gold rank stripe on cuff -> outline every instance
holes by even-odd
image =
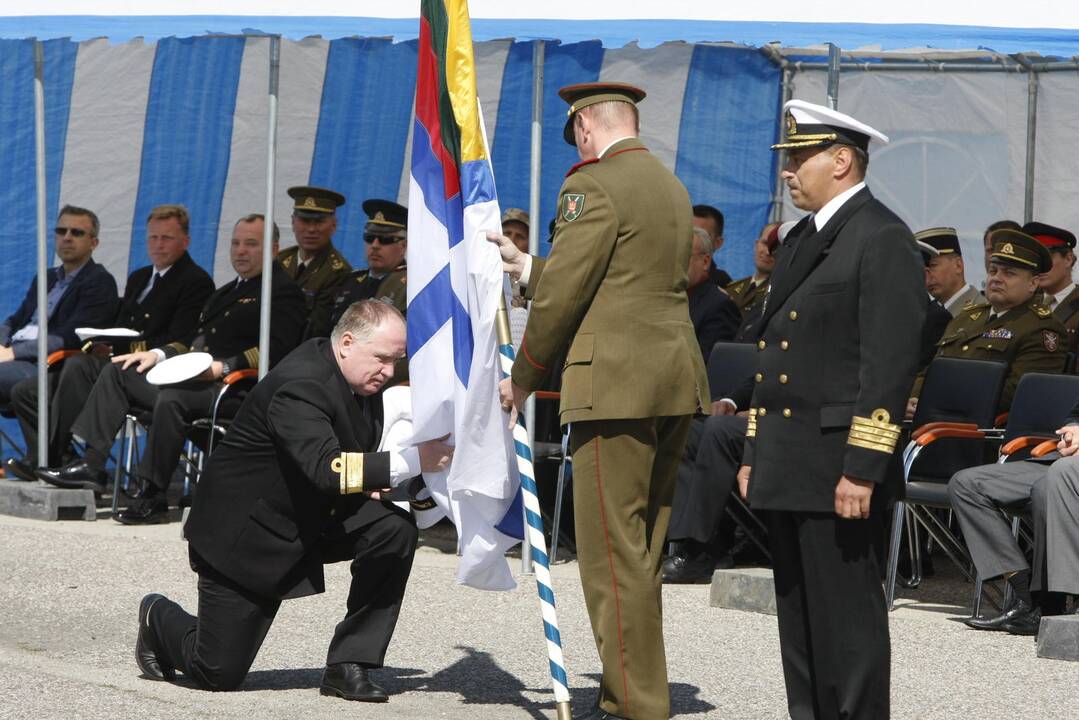
[[[748,423],[746,438],[755,438],[757,429],[757,408],[749,408]]]
[[[256,346],[245,351],[243,354],[248,363],[249,367],[256,369],[259,367],[259,350]]]
[[[855,416],[852,420],[848,441],[850,445],[889,454],[894,453],[901,431],[901,426],[887,422],[889,416],[887,412],[879,410],[874,412],[874,418],[867,418]]]
[[[364,453],[356,452],[344,452],[332,460],[330,465],[332,471],[340,475],[340,493],[343,495],[363,492],[364,460]]]

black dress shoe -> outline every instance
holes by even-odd
[[[1021,616],[1032,612],[1033,608],[1029,603],[1021,599],[1017,599],[999,616],[985,619],[972,617],[963,619],[962,622],[972,628],[980,630],[1002,631],[1008,623]]]
[[[576,720],[626,720],[625,718],[608,712],[600,708],[594,708],[591,712],[583,716],[578,716]]]
[[[145,677],[156,680],[175,680],[175,674],[174,669],[161,663],[157,655],[157,646],[155,634],[149,623],[149,613],[154,603],[165,597],[156,593],[145,595],[140,603],[139,612],[139,627],[136,644],[135,656],[136,662]]]
[[[91,468],[84,460],[79,460],[58,469],[43,468],[36,471],[36,477],[59,488],[89,489],[99,494],[105,493],[108,488],[108,477],[104,471]]]
[[[169,519],[167,500],[163,494],[155,494],[151,496],[144,496],[137,499],[127,508],[116,513],[114,519],[122,524],[131,525],[142,525],[168,523]]]
[[[662,582],[672,584],[705,584],[711,582],[715,567],[715,559],[706,553],[702,553],[694,557],[671,556],[664,562],[663,567]]]
[[[35,468],[24,460],[12,457],[7,459],[4,463],[5,475],[7,479],[31,482],[36,482],[38,478],[35,473]]]
[[[1035,608],[1027,612],[1014,617],[1001,628],[1010,634],[1024,636],[1036,636],[1039,630],[1042,614],[1040,608]]]
[[[368,669],[356,663],[339,663],[326,666],[319,691],[321,695],[334,696],[353,701],[382,703],[388,701],[388,695],[381,687],[369,679]]]

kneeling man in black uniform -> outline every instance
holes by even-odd
[[[319,692],[352,700],[384,703],[388,695],[367,676],[369,668],[380,668],[397,620],[416,546],[417,531],[410,513],[377,498],[377,494],[421,472],[445,469],[453,450],[437,439],[399,452],[377,452],[383,432],[382,389],[393,374],[394,362],[405,354],[405,324],[397,309],[377,301],[362,301],[345,312],[329,338],[310,339],[288,355],[248,395],[222,443],[209,460],[186,527],[192,568],[198,573],[199,608],[197,618],[158,593],[145,596],[140,605],[136,661],[147,678],[172,680],[179,669],[203,689],[232,690],[242,683],[272,623],[281,600],[324,592],[323,564],[350,560],[352,577],[345,618],[336,626]]]

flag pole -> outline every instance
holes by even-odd
[[[524,510],[527,523],[525,530],[527,546],[531,551],[538,593],[540,599],[553,688],[557,711],[557,720],[572,720],[567,678],[548,559],[533,464],[532,453],[523,416],[519,414],[513,430],[513,436],[521,485]],[[510,328],[504,293],[499,293],[499,307],[495,322],[496,327],[501,369],[503,378],[510,377],[515,354],[512,343]]]

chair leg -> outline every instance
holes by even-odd
[[[570,462],[568,455],[568,434],[563,434],[562,441],[562,458],[559,467],[557,478],[554,514],[552,525],[551,547],[549,555],[551,564],[556,563],[559,539],[560,525],[565,484],[565,474],[567,463]]]
[[[972,604],[972,610],[971,617],[979,617],[980,615],[984,581],[979,572],[975,580],[974,585]]]
[[[893,515],[885,588],[887,609],[891,611],[894,607],[894,603],[898,562],[902,530],[905,512],[904,502],[896,501]]]

